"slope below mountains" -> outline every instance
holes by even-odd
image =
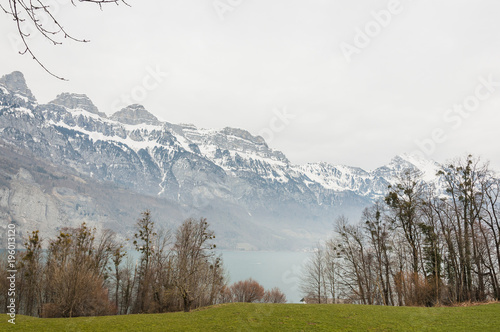
[[[217,235],[217,244],[224,248],[293,249],[309,245],[329,231],[336,215],[345,214],[357,220],[362,209],[384,194],[388,186],[403,169],[408,167],[421,169],[430,177],[434,176],[438,164],[405,156],[395,158],[387,165],[370,172],[354,167],[318,163],[297,166],[290,163],[284,154],[269,147],[262,137],[254,136],[242,129],[226,128],[221,130],[201,129],[191,125],[178,125],[160,121],[140,105],[131,105],[107,118],[85,95],[64,93],[48,104],[38,104],[19,71],[0,78],[0,219],[14,221],[23,232],[36,228],[49,235],[64,226],[75,226],[84,221],[98,227],[107,227],[129,237],[142,210],[151,209],[157,224],[172,227],[188,217],[207,217]]]

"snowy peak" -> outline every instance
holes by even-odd
[[[174,132],[180,141],[184,140],[196,146],[195,151],[220,166],[226,169],[233,167],[234,163],[241,164],[238,160],[247,164],[250,162],[259,162],[264,164],[285,166],[289,165],[289,161],[283,153],[269,148],[263,138],[259,136],[253,136],[248,131],[236,128],[231,128],[227,127],[221,130],[209,129],[201,129],[191,125],[173,125],[166,123],[165,125]]]
[[[381,177],[392,177],[396,173],[400,173],[406,169],[412,169],[420,171],[422,173],[422,177],[424,181],[429,182],[436,180],[436,175],[439,170],[441,166],[436,162],[422,157],[417,155],[404,153],[406,154],[399,155],[393,158],[388,165],[383,166],[373,171],[374,174]]]
[[[360,168],[356,167],[347,166],[341,165],[334,165],[323,162],[318,163],[309,163],[300,167],[304,172],[311,176],[311,178],[316,178],[323,175],[328,174],[330,178],[342,179],[347,180],[351,179],[354,177],[365,177],[369,176],[369,173]]]
[[[92,101],[84,94],[66,93],[61,93],[52,101],[49,103],[65,107],[69,110],[84,110],[91,113],[96,114],[100,116],[105,118],[107,116],[103,113],[99,112],[98,108],[94,105]]]
[[[161,124],[159,120],[152,114],[145,109],[144,106],[138,104],[130,105],[115,113],[110,117],[111,119],[119,122],[124,124],[135,125],[140,124],[157,125]]]
[[[415,154],[408,154],[404,154],[399,157],[405,160],[413,165],[422,172],[422,176],[425,181],[429,182],[435,180],[438,172],[441,168],[440,164],[432,160],[427,159]]]
[[[362,169],[361,168],[341,165],[334,165],[322,162],[320,163],[311,163],[297,167],[298,171],[304,174],[307,178],[308,186],[320,186],[326,189],[338,192],[349,191],[355,192],[363,196],[376,197],[383,194],[387,188],[388,182],[379,178],[373,174]]]
[[[5,75],[0,78],[0,85],[3,85],[7,90],[15,95],[16,94],[29,100],[33,102],[37,102],[35,97],[27,86],[26,81],[23,74],[19,71],[15,71],[10,74]]]
[[[408,169],[419,170],[422,174],[422,179],[428,183],[438,183],[439,179],[437,173],[441,167],[437,162],[423,158],[416,155],[404,154],[395,157],[386,165],[380,167],[372,171],[366,171],[357,167],[333,165],[328,163],[312,163],[300,166],[296,166],[297,171],[303,174],[308,178],[306,180],[309,187],[319,186],[326,189],[338,192],[351,191],[363,196],[375,199],[382,197],[387,193],[388,186],[397,182],[398,176]]]

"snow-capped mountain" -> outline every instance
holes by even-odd
[[[63,93],[47,104],[39,104],[27,85],[21,72],[15,72],[0,79],[0,173],[0,218],[17,222],[23,230],[33,229],[54,230],[65,225],[73,226],[85,221],[93,225],[110,227],[124,233],[130,232],[141,211],[150,208],[160,224],[176,224],[186,217],[206,216],[212,224],[222,245],[229,248],[287,248],[300,246],[328,232],[335,217],[342,213],[358,219],[361,209],[385,194],[388,187],[402,170],[409,167],[423,170],[426,179],[433,180],[439,164],[405,155],[396,157],[387,165],[369,172],[355,167],[316,163],[293,166],[282,152],[270,148],[262,137],[237,128],[203,129],[190,125],[161,122],[141,105],[131,105],[108,117],[99,111],[89,98],[82,94]]]

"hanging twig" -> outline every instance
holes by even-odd
[[[75,38],[67,32],[59,22],[54,15],[53,10],[50,6],[46,4],[46,0],[12,0],[8,0],[8,8],[0,3],[0,7],[4,12],[12,18],[16,25],[17,31],[23,45],[23,50],[18,52],[22,55],[29,54],[46,72],[60,80],[66,80],[55,74],[44,65],[38,58],[30,46],[28,39],[32,35],[27,32],[30,26],[34,27],[37,33],[56,45],[63,43],[57,39],[58,37],[67,38],[77,42],[89,42],[89,40]],[[117,5],[121,3],[129,6],[125,0],[70,0],[75,7],[77,2],[88,2],[97,4],[102,11],[103,5],[113,3]],[[43,18],[48,18],[50,27],[43,25]]]

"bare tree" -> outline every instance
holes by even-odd
[[[300,289],[307,299],[316,303],[327,303],[328,296],[326,288],[326,271],[325,252],[324,247],[320,244],[318,244],[316,249],[313,253],[305,268],[305,273],[302,277]]]
[[[490,172],[488,179],[482,183],[482,192],[485,198],[485,207],[480,218],[480,231],[485,242],[491,244],[491,249],[489,245],[486,248],[488,252],[485,264],[490,277],[493,290],[493,296],[496,300],[500,300],[500,275],[500,208],[500,204],[499,200],[500,196],[500,180],[494,178]]]
[[[151,298],[149,312],[164,312],[178,310],[178,306],[176,304],[174,293],[175,289],[174,278],[174,273],[172,269],[172,263],[173,263],[171,247],[171,231],[159,230],[153,241],[151,261],[150,265],[151,275]]]
[[[424,185],[421,176],[421,172],[409,169],[401,174],[395,186],[389,186],[389,192],[385,199],[388,206],[391,210],[393,214],[392,221],[403,229],[407,241],[411,248],[412,262],[413,273],[417,274],[419,270],[419,233],[418,229],[419,217],[419,210],[422,200],[421,198],[424,190]]]
[[[111,314],[115,312],[108,298],[108,293],[104,286],[105,282],[105,276],[100,266],[105,266],[109,262],[102,262],[102,256],[98,255],[98,250],[102,245],[103,238],[99,241],[95,240],[96,230],[88,228],[84,222],[78,229],[63,229],[55,240],[50,240],[49,245],[47,263],[45,267],[45,301],[42,316],[47,317],[70,317]],[[104,241],[108,241],[105,236]]]
[[[264,295],[262,299],[262,302],[267,303],[286,303],[287,301],[286,296],[279,288],[275,287],[270,290],[265,291]]]
[[[457,279],[458,293],[458,301],[485,300],[485,285],[483,267],[484,257],[479,247],[477,232],[481,232],[479,226],[484,221],[482,216],[488,197],[482,192],[488,177],[487,165],[480,163],[478,159],[470,155],[464,159],[460,159],[439,171],[445,180],[448,197],[446,201],[453,213],[449,220],[454,226],[453,233],[456,240],[458,259],[459,278]]]
[[[136,313],[148,312],[149,303],[151,299],[150,295],[152,283],[152,265],[151,263],[154,250],[153,248],[153,244],[157,235],[150,211],[147,210],[141,213],[142,217],[136,222],[136,232],[134,235],[135,240],[133,242],[136,249],[140,254],[140,261],[137,267],[137,286],[136,301],[134,311]]]
[[[391,223],[385,221],[382,202],[376,202],[373,206],[364,210],[362,217],[365,222],[365,227],[372,250],[374,254],[376,263],[377,287],[380,290],[384,305],[394,305],[392,293],[391,279],[392,271],[390,256],[391,242],[390,235],[393,229]]]
[[[243,281],[239,281],[231,285],[230,289],[232,296],[234,302],[246,302],[248,303],[261,301],[265,294],[264,287],[256,281],[251,278]]]
[[[215,245],[211,242],[215,237],[214,233],[209,229],[209,225],[205,218],[202,218],[198,221],[188,219],[179,227],[175,235],[175,240],[174,249],[175,255],[173,265],[175,285],[181,297],[184,311],[189,312],[195,300],[198,299],[212,286],[207,278],[207,273],[214,269],[218,269],[218,263],[213,261],[214,257],[213,249],[215,249]],[[223,281],[219,278],[221,289]]]
[[[9,275],[8,270],[8,256],[6,252],[4,253],[0,253],[0,309],[0,313],[5,313],[7,309],[9,302],[9,296],[8,296],[10,285],[10,280],[8,279]]]
[[[114,280],[115,288],[114,293],[115,301],[115,305],[117,309],[117,313],[119,314],[121,313],[120,306],[120,290],[123,272],[123,270],[121,266],[124,258],[126,257],[126,253],[124,250],[123,245],[117,245],[116,247],[110,248],[112,256],[111,259],[112,265],[109,269],[112,274],[112,279]]]
[[[419,225],[420,230],[423,238],[422,253],[424,264],[424,270],[431,294],[427,295],[428,299],[426,305],[438,305],[442,300],[441,296],[442,290],[442,282],[444,237],[440,225],[440,217],[436,210],[432,207],[436,202],[434,189],[428,189],[425,200],[422,205],[423,220]]]
[[[88,42],[88,40],[75,38],[65,30],[59,18],[55,16],[54,8],[50,5],[50,1],[44,0],[33,0],[29,1],[17,0],[7,0],[7,5],[0,3],[0,8],[13,20],[25,49],[19,52],[21,55],[28,54],[47,72],[51,75],[59,79],[65,79],[52,73],[38,58],[35,54],[29,43],[30,31],[32,31],[48,40],[54,45],[62,44],[63,39],[68,39],[79,42]],[[92,3],[98,5],[101,10],[105,4],[117,4],[121,3],[128,5],[124,0],[70,0],[75,7],[77,2]]]
[[[341,248],[340,244],[337,240],[332,238],[327,241],[325,247],[325,282],[328,296],[332,299],[333,303],[337,303],[339,296],[339,290],[340,286],[339,277],[341,261]]]
[[[376,281],[373,274],[375,270],[373,267],[375,260],[375,256],[372,251],[368,248],[366,235],[364,233],[364,228],[360,225],[351,225],[345,217],[341,217],[336,220],[335,228],[341,242],[340,251],[344,264],[341,269],[342,271],[342,280],[344,285],[349,288],[354,295],[350,300],[364,304],[373,304],[377,293],[376,288]]]
[[[42,257],[42,245],[41,247],[42,240],[39,236],[39,230],[33,231],[24,244],[26,250],[22,255],[22,270],[23,276],[28,286],[25,304],[25,313],[28,315],[39,315],[41,310],[41,293],[42,271],[43,266]]]
[[[118,288],[119,294],[119,300],[118,313],[123,314],[127,314],[131,312],[134,300],[134,295],[137,293],[134,293],[137,277],[137,270],[134,266],[133,260],[128,256],[124,266],[124,267],[120,269],[119,274],[120,283]]]

